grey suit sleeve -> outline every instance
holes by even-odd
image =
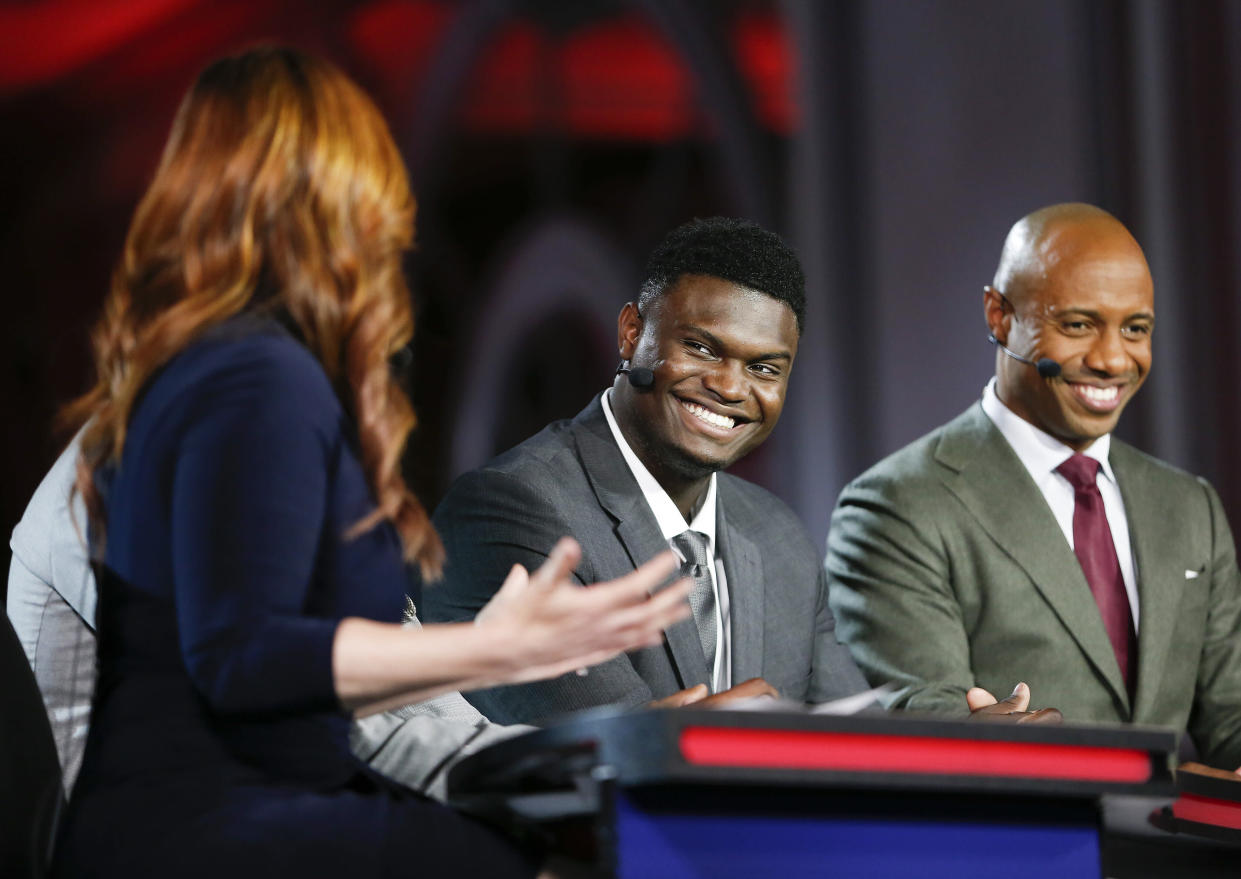
[[[974,684],[968,641],[960,606],[954,594],[950,562],[937,531],[931,502],[907,493],[898,495],[893,481],[872,477],[845,487],[833,515],[825,564],[831,607],[836,616],[838,633],[872,686],[891,683],[897,688],[883,700],[888,707],[956,714],[967,714],[965,691]]]
[[[33,670],[46,707],[62,768],[62,778],[66,792],[71,792],[83,757],[95,680],[95,646],[94,622],[96,587],[84,545],[75,526],[86,528],[85,510],[80,498],[68,504],[80,444],[76,436],[42,480],[11,537],[12,556],[7,589],[7,613]]]
[[[93,629],[96,603],[96,588],[84,541],[87,518],[81,496],[75,496],[71,506],[69,500],[76,474],[76,462],[80,449],[80,431],[61,454],[40,483],[12,534],[10,544],[13,553],[34,577],[51,587],[70,608],[81,617],[85,624]]]
[[[532,728],[516,725],[506,726],[490,722],[456,691],[356,720],[350,728],[350,746],[354,754],[380,772],[411,788],[443,801],[446,797],[446,780],[449,770],[464,758],[489,745],[528,731]],[[422,626],[419,619],[411,614],[404,625],[415,628]]]
[[[817,582],[818,598],[816,605],[816,615],[813,668],[806,701],[810,703],[825,702],[851,695],[865,690],[867,685],[848,649],[838,640],[835,619],[829,604],[827,579],[824,571],[820,569]]]
[[[472,619],[490,599],[515,563],[532,570],[537,569],[560,537],[571,534],[584,544],[583,562],[575,574],[579,583],[597,580],[589,560],[589,535],[579,534],[556,502],[522,480],[498,471],[480,470],[461,476],[435,511],[434,522],[445,543],[448,561],[442,581],[424,588],[422,609],[428,622],[452,622]],[[571,711],[611,704],[633,707],[651,700],[652,693],[626,656],[592,667],[584,677],[573,673],[551,680],[472,692],[465,695],[484,715],[500,723],[540,723]]]
[[[1227,769],[1241,769],[1241,574],[1238,569],[1233,537],[1218,496],[1212,487],[1203,480],[1199,480],[1207,495],[1212,521],[1212,543],[1214,553],[1211,564],[1211,586],[1206,625],[1198,671],[1193,706],[1188,724],[1189,730],[1204,760],[1212,765]]]
[[[449,770],[464,758],[492,744],[529,731],[531,727],[516,725],[505,726],[489,722],[456,692],[355,721],[349,734],[352,752],[377,770],[409,787],[443,801],[446,796],[446,780]]]
[[[62,770],[62,781],[67,794],[71,793],[83,758],[96,675],[96,647],[94,631],[83,621],[58,592],[27,568],[18,554],[13,553],[8,580],[7,612],[32,668],[46,708]]]

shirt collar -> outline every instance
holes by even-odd
[[[996,381],[993,377],[985,387],[981,403],[983,410],[1008,442],[1037,483],[1076,453],[1071,447],[1017,415],[999,397],[995,390]],[[1102,472],[1109,481],[1116,482],[1109,460],[1110,444],[1110,434],[1104,434],[1081,453],[1100,462]]]
[[[611,433],[625,461],[636,480],[643,495],[656,519],[664,538],[668,540],[689,528],[707,535],[709,555],[715,555],[717,474],[711,475],[706,495],[698,511],[688,525],[674,502],[629,446],[618,426],[610,404],[611,387],[603,392],[602,407]]]

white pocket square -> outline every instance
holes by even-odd
[[[1187,569],[1185,572],[1185,579],[1195,579],[1199,577],[1201,571]]]

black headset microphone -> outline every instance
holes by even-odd
[[[651,369],[643,367],[630,367],[627,361],[623,361],[617,368],[615,375],[626,374],[629,384],[637,390],[647,390],[654,386],[654,374]]]
[[[1040,377],[1047,379],[1059,377],[1062,370],[1061,364],[1050,358],[1044,357],[1034,361],[1018,354],[999,341],[993,334],[989,332],[988,340],[997,346],[1010,357],[1022,363],[1035,367]]]

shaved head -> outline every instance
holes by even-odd
[[[1008,234],[992,286],[984,288],[984,315],[993,338],[1022,359],[1007,357],[1002,349],[996,352],[996,395],[1012,412],[1079,452],[1113,429],[1122,410],[1143,382],[1151,366],[1151,335],[1154,324],[1153,285],[1143,252],[1126,227],[1104,210],[1087,204],[1070,203],[1041,208],[1018,221]],[[1060,366],[1058,374],[1045,376],[1032,365],[1044,357]]]
[[[1062,203],[1041,208],[1020,219],[1011,229],[1005,241],[992,285],[1015,304],[1026,299],[1030,291],[1043,285],[1057,264],[1077,257],[1083,248],[1103,238],[1127,242],[1136,257],[1146,264],[1140,247],[1122,223],[1104,209],[1084,203]]]

